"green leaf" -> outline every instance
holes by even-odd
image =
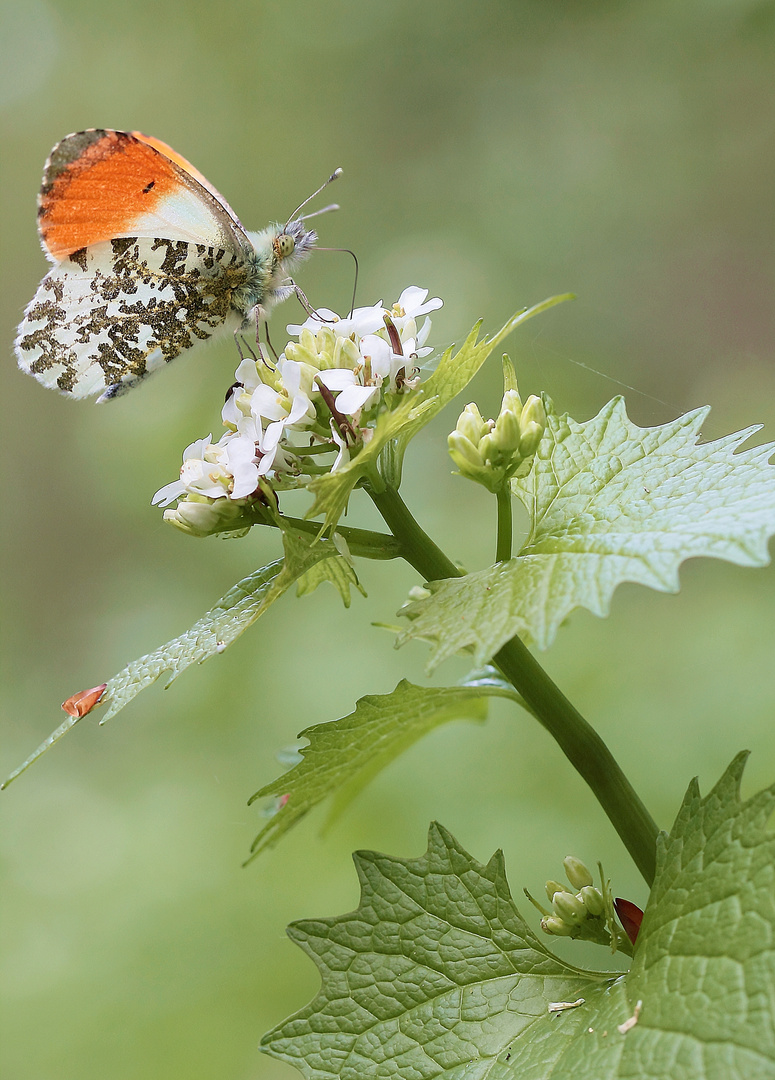
[[[429,667],[469,646],[477,664],[489,659],[510,638],[517,634],[544,649],[552,643],[560,625],[575,608],[583,606],[599,616],[607,615],[614,590],[622,582],[636,582],[661,591],[678,591],[680,563],[694,556],[712,556],[749,567],[768,564],[767,540],[775,531],[775,467],[769,464],[775,445],[738,449],[759,427],[753,427],[710,443],[699,443],[700,427],[709,410],[697,410],[661,427],[641,429],[628,420],[623,401],[616,398],[586,424],[558,414],[546,398],[547,428],[530,475],[512,482],[512,488],[533,518],[528,539],[516,558],[462,578],[430,584],[432,596],[401,609],[412,621],[396,643],[419,637],[433,642]]]
[[[434,372],[417,391],[408,393],[392,411],[384,413],[379,417],[371,439],[355,457],[342,468],[314,479],[307,487],[315,494],[315,501],[307,516],[312,518],[325,513],[324,527],[334,526],[344,511],[352,491],[364,479],[375,474],[380,453],[391,442],[399,463],[409,441],[459,393],[466,387],[495,347],[518,326],[532,317],[571,297],[567,294],[550,298],[531,308],[520,311],[492,337],[476,342],[481,322],[477,324],[456,354],[450,348],[442,356]]]
[[[264,1037],[263,1048],[315,1080],[426,1077],[466,1078],[543,1076],[551,1073],[525,1072],[524,1047],[534,1046],[534,1059],[547,1060],[553,1038],[562,1051],[569,1034],[585,1028],[575,1015],[606,1003],[620,1023],[629,1013],[620,977],[607,973],[585,972],[555,958],[521,918],[511,898],[500,851],[484,867],[473,860],[440,825],[431,826],[427,854],[415,860],[401,860],[367,851],[353,856],[362,891],[358,910],[341,917],[301,921],[290,926],[289,935],[318,965],[323,983],[315,1001]],[[554,1014],[548,1012],[549,1003],[577,1001],[581,997],[588,1005]]]
[[[345,607],[349,608],[351,600],[350,587],[355,586],[364,597],[366,593],[359,581],[353,565],[341,555],[321,560],[308,570],[298,579],[296,595],[300,597],[312,593],[325,581],[330,582],[339,593]]]
[[[472,683],[448,688],[419,687],[402,680],[390,694],[365,696],[357,702],[354,712],[338,720],[310,727],[301,732],[299,737],[309,739],[309,745],[301,749],[302,762],[259,790],[250,801],[269,795],[283,799],[283,804],[256,838],[251,849],[253,857],[278,840],[313,807],[330,795],[336,795],[329,823],[373,777],[412,744],[439,725],[463,717],[484,721],[486,714],[486,697],[506,697],[521,703],[519,696],[508,686],[495,680],[476,677]]]
[[[170,685],[179,674],[194,663],[200,664],[214,655],[221,653],[264,613],[294,582],[323,558],[340,558],[332,543],[326,540],[313,541],[308,535],[286,529],[283,533],[285,557],[265,567],[239,582],[187,631],[159,648],[131,663],[109,681],[103,700],[109,702],[109,710],[100,723],[107,722],[142,690],[153,683],[163,674],[169,674],[166,686]]]
[[[705,799],[692,782],[671,833],[660,837],[655,883],[645,913],[630,973],[620,976],[581,971],[557,960],[529,930],[512,903],[499,852],[482,868],[438,825],[431,829],[428,852],[418,860],[400,860],[370,852],[354,856],[363,894],[357,911],[343,916],[295,923],[288,932],[320,968],[322,987],[312,1003],[264,1037],[263,1048],[314,1079],[402,1080],[406,1077],[529,1080],[772,1080],[775,1070],[775,837],[764,830],[775,805],[775,785],[742,803],[738,789],[746,755],[741,754]],[[577,1003],[584,1004],[553,1013],[551,1002]]]
[[[101,725],[113,717],[144,689],[156,682],[165,673],[170,674],[166,686],[170,685],[179,674],[194,663],[201,664],[212,656],[222,652],[265,612],[294,582],[322,559],[342,559],[330,540],[316,540],[287,526],[283,531],[285,558],[271,563],[238,582],[186,632],[129,664],[109,680],[99,703],[108,706],[107,714],[100,720]],[[7,786],[83,718],[70,716],[4,781],[3,787]]]
[[[739,754],[710,793],[702,799],[696,779],[689,787],[670,835],[659,837],[656,879],[644,916],[628,984],[631,1001],[643,1000],[642,1018],[626,1043],[633,1075],[756,1080],[775,1077],[775,837],[765,829],[775,806],[775,784],[744,802],[740,798],[740,783],[748,753]],[[647,1063],[672,1062],[671,1070],[646,1072]]]

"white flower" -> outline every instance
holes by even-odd
[[[152,502],[165,507],[176,500],[192,502],[191,515],[176,516],[177,525],[204,535],[202,523],[210,520],[204,505],[226,499],[238,504],[256,494],[262,476],[272,477],[283,486],[303,486],[311,475],[340,468],[372,438],[378,408],[392,407],[385,394],[395,395],[414,388],[420,380],[414,360],[433,351],[426,344],[432,326],[428,318],[418,332],[417,319],[443,306],[440,298],[427,299],[429,291],[413,286],[405,289],[390,310],[381,303],[353,310],[345,319],[323,308],[299,325],[288,325],[289,332],[297,335],[297,341],[289,343],[275,366],[263,359],[243,358],[235,372],[235,384],[221,411],[226,432],[217,444],[210,437],[193,442],[184,452],[180,478],[157,491]],[[341,432],[330,407],[333,396],[336,413],[347,417],[351,428]],[[308,450],[323,451],[310,457],[301,453],[303,442]],[[305,478],[304,461],[314,461],[309,470]],[[337,452],[332,465],[328,455]]]
[[[356,308],[347,318],[342,318],[333,311],[323,308],[319,309],[300,325],[289,324],[286,328],[288,333],[299,337],[304,329],[309,330],[314,334],[323,326],[328,326],[339,337],[348,338],[354,332],[359,338],[384,327],[384,308],[381,301],[372,307]]]
[[[226,447],[226,462],[233,478],[232,489],[229,496],[233,499],[239,499],[244,498],[253,493],[258,486],[259,470],[256,455],[256,440],[248,434],[240,434],[230,438]]]
[[[154,505],[166,506],[186,492],[190,491],[213,498],[221,497],[227,494],[232,478],[223,458],[223,452],[228,435],[223,437],[219,444],[212,444],[209,434],[207,438],[198,440],[188,446],[184,452],[179,480],[160,489],[154,496],[152,501]]]

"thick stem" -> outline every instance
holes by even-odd
[[[533,714],[552,736],[568,759],[592,790],[649,886],[653,883],[655,871],[657,826],[602,739],[552,681],[519,638],[515,636],[503,646],[494,657],[494,662],[523,698]],[[419,526],[395,490],[388,489],[382,492],[369,491],[371,498],[401,546],[403,557],[428,581],[463,576],[461,570],[455,566]]]
[[[507,481],[496,493],[497,501],[497,523],[496,562],[504,562],[511,559],[513,530],[512,519],[512,495],[508,483]]]

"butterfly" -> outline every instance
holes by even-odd
[[[237,333],[264,318],[272,306],[298,290],[289,274],[294,265],[308,254],[318,238],[301,217],[249,234],[227,202],[196,168],[161,141],[137,132],[91,129],[68,135],[54,147],[45,165],[38,205],[38,227],[43,250],[54,264],[26,309],[14,344],[19,366],[45,384],[77,399],[99,394],[99,403],[118,396],[186,350],[222,331]]]

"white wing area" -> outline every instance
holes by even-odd
[[[116,396],[188,349],[222,331],[239,329],[245,316],[231,305],[235,290],[243,289],[249,273],[245,263],[232,252],[168,239],[124,238],[91,246],[56,265],[41,282],[20,326],[15,346],[20,367],[48,386],[79,399],[101,393],[103,400]]]
[[[249,241],[238,221],[231,216],[223,205],[194,179],[181,173],[180,180],[174,191],[157,200],[151,211],[144,210],[128,223],[126,229],[114,235],[151,238],[162,237],[172,240],[221,248],[240,257],[250,250]]]

